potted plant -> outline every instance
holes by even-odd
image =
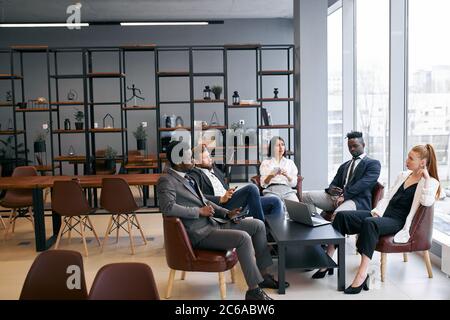
[[[37,153],[46,152],[46,133],[44,132],[38,132],[34,139],[34,153]]]
[[[77,111],[74,115],[76,120],[75,125],[76,130],[83,130],[83,126],[84,114],[82,111],[78,110]]]
[[[220,99],[220,96],[222,92],[222,87],[220,86],[213,86],[212,89],[211,89],[215,96],[215,99],[218,100]]]
[[[115,159],[117,155],[117,151],[112,148],[111,146],[107,146],[106,150],[105,151],[105,166],[107,170],[111,170],[115,169]]]
[[[133,134],[136,139],[137,145],[137,149],[140,150],[145,150],[147,134],[145,131],[144,127],[141,125],[139,125],[136,130],[136,131],[133,132]]]

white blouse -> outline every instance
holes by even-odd
[[[298,170],[295,164],[292,160],[282,157],[279,162],[274,158],[268,159],[263,161],[260,166],[261,186],[264,188],[268,187],[268,185],[273,184],[284,184],[291,187],[295,187],[297,184],[297,180]],[[284,169],[287,173],[287,174],[291,179],[290,183],[287,177],[280,174],[276,175],[270,180],[268,184],[265,183],[265,179],[266,179],[268,175],[274,173],[275,169],[276,168]]]

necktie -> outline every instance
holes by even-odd
[[[203,203],[203,198],[198,189],[197,188],[195,180],[187,174],[186,173],[185,177],[189,184],[192,188],[195,193],[202,201]]]
[[[350,182],[353,176],[355,164],[357,159],[359,159],[359,155],[358,157],[353,157],[353,159],[349,170],[349,175],[347,181],[347,185]]]

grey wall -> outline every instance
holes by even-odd
[[[154,43],[158,45],[220,45],[232,43],[293,44],[293,27],[291,19],[257,19],[253,20],[226,20],[224,24],[192,27],[141,27],[97,26],[76,30],[44,28],[38,29],[0,29],[0,47],[5,48],[11,45],[44,44],[54,47],[79,46],[115,46],[127,44],[139,44]],[[229,52],[228,61],[228,95],[230,100],[233,90],[238,90],[242,99],[256,99],[255,53],[242,52]],[[126,71],[128,84],[134,83],[142,90],[146,105],[155,105],[155,93],[153,53],[149,52],[127,53]],[[24,54],[26,100],[41,96],[48,97],[45,58],[45,54]],[[135,141],[131,132],[142,121],[149,122],[149,152],[156,152],[155,111],[150,111],[128,112],[129,142],[129,149],[135,149]],[[161,80],[161,100],[189,100],[188,79],[167,78]],[[220,53],[212,52],[197,52],[194,56],[194,72],[210,72],[222,70],[222,58]],[[119,81],[114,79],[94,80],[95,101],[117,101],[119,97]],[[188,70],[188,56],[184,53],[164,53],[160,58],[160,69],[165,71]],[[111,53],[95,53],[93,62],[95,72],[109,72],[118,71],[118,55]],[[79,73],[81,69],[81,55],[65,53],[61,57],[57,73]],[[204,120],[209,122],[215,110],[222,125],[224,120],[222,105],[202,104],[196,105],[195,120]],[[278,77],[265,77],[263,84],[263,97],[273,97],[273,87],[279,87],[279,97],[287,96],[287,81]],[[33,137],[44,121],[48,120],[48,115],[43,113],[27,113],[28,146],[32,148]],[[269,52],[263,55],[263,69],[286,69],[286,56]],[[256,110],[250,109],[229,111],[229,124],[243,118],[249,128],[256,124]],[[76,153],[84,154],[84,140],[78,135],[62,135],[62,154],[66,153],[71,145],[75,146]],[[287,124],[287,109],[286,104],[266,104],[274,123]],[[61,80],[59,84],[60,100],[67,100],[66,96],[69,89],[75,89],[82,101],[82,80]],[[97,106],[94,119],[101,126],[103,116],[108,112],[114,116],[116,127],[120,125],[119,106]],[[98,134],[96,141],[97,150],[109,145],[120,150],[120,134]],[[161,110],[161,114],[174,114],[182,116],[186,124],[189,123],[189,105],[164,105]],[[194,85],[194,98],[201,98],[204,86],[218,84],[223,86],[222,78],[196,78]],[[65,118],[70,118],[73,127],[75,107],[61,107],[61,127]],[[0,121],[3,129],[12,115],[10,109],[0,108]],[[8,54],[0,54],[0,73],[8,73]],[[10,87],[9,81],[0,81],[0,101],[5,101],[5,93]],[[17,121],[21,127],[21,115]],[[286,130],[279,132],[285,137]],[[68,174],[72,171],[64,169]]]

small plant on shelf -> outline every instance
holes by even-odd
[[[105,159],[105,166],[107,170],[111,170],[115,169],[115,160],[117,155],[117,151],[112,148],[112,147],[108,145],[105,151],[105,155],[104,153]]]
[[[145,131],[144,127],[141,125],[139,125],[136,130],[136,131],[133,132],[134,137],[136,138],[137,144],[137,149],[140,150],[145,150],[145,146],[146,142],[147,134]]]
[[[77,109],[77,111],[74,115],[75,119],[76,119],[75,126],[76,130],[83,130],[83,125],[84,115],[83,111]]]
[[[219,100],[222,92],[222,87],[220,86],[213,86],[212,89],[211,89],[215,96],[215,99],[218,100]]]

